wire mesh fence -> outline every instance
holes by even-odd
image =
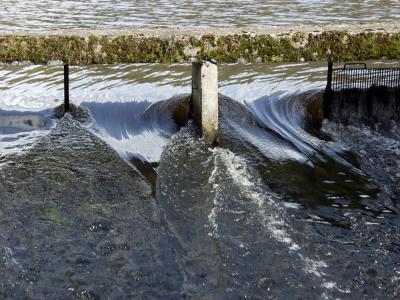
[[[366,64],[362,63],[348,63],[343,66],[343,68],[333,68],[331,74],[332,78],[330,87],[332,91],[340,91],[350,89],[362,89],[364,90],[376,87],[396,88],[400,88],[400,68],[367,68]]]
[[[330,59],[328,66],[327,86],[324,95],[324,116],[329,119],[335,119],[341,122],[347,122],[353,120],[367,120],[371,122],[393,119],[398,120],[400,117],[400,68],[396,67],[368,68],[366,64],[362,63],[347,63],[343,67],[333,68],[333,63]]]

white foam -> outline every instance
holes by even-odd
[[[280,218],[279,214],[275,215],[272,213],[280,210],[279,206],[273,201],[272,196],[264,193],[257,185],[247,169],[245,160],[226,149],[216,148],[213,151],[215,162],[215,167],[209,180],[209,182],[213,184],[217,192],[219,184],[216,179],[216,176],[218,172],[218,161],[222,162],[226,169],[226,176],[233,180],[234,184],[240,188],[241,192],[258,206],[260,215],[264,220],[264,225],[272,237],[276,240],[289,246],[289,250],[296,250],[301,249],[299,245],[293,242],[285,227],[286,225],[284,221]],[[218,226],[216,222],[216,216],[219,210],[220,203],[219,202],[218,191],[214,201],[214,207],[209,215],[209,219],[214,230],[211,234],[213,235],[217,234]],[[273,209],[266,210],[265,205],[267,204],[275,207]]]
[[[347,293],[347,290],[341,290],[335,282],[325,280],[326,274],[324,270],[329,266],[323,261],[303,256],[300,245],[296,243],[290,233],[290,228],[286,221],[285,211],[283,209],[284,205],[280,205],[276,201],[279,197],[275,196],[272,192],[266,193],[266,187],[262,187],[262,183],[251,175],[251,173],[247,166],[246,160],[236,155],[227,149],[216,148],[211,151],[213,151],[215,166],[209,181],[216,188],[216,196],[214,199],[214,208],[210,211],[209,220],[213,230],[210,235],[218,238],[218,224],[216,220],[221,206],[218,190],[219,184],[217,180],[217,175],[220,170],[218,168],[218,162],[222,162],[226,169],[225,176],[229,176],[240,189],[245,196],[258,206],[258,212],[263,221],[263,225],[273,239],[287,246],[290,252],[296,253],[301,260],[304,267],[304,272],[322,279],[321,287],[325,289],[335,289],[340,292]]]

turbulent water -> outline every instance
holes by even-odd
[[[95,66],[71,69],[71,99],[90,114],[82,123],[70,116],[57,121],[51,114],[62,98],[62,68],[55,66],[1,66],[0,71],[0,186],[0,266],[4,271],[0,276],[0,295],[4,298],[76,298],[251,299],[324,298],[328,299],[369,298],[386,299],[400,297],[400,131],[397,123],[371,126],[362,124],[342,125],[333,121],[317,122],[326,73],[326,65],[318,63],[238,65],[220,65],[220,128],[219,147],[209,148],[203,143],[192,121],[182,127],[173,118],[176,106],[185,106],[186,93],[190,93],[190,65],[173,65]]]
[[[350,0],[346,1],[334,0],[305,0],[265,1],[261,0],[245,1],[232,0],[214,1],[192,1],[188,0],[172,1],[133,1],[125,0],[111,1],[107,0],[75,1],[43,0],[34,2],[25,0],[21,1],[3,1],[0,13],[0,27],[2,32],[21,31],[33,31],[46,29],[87,28],[91,29],[112,28],[135,26],[229,26],[233,27],[244,26],[310,24],[344,23],[356,23],[374,21],[384,21],[397,20],[400,15],[400,3],[396,0]]]

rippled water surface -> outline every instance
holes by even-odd
[[[326,66],[322,63],[220,65],[220,147],[210,148],[204,144],[192,122],[180,127],[174,118],[177,107],[184,107],[191,84],[191,68],[188,64],[165,65],[152,64],[78,67],[71,67],[71,100],[89,113],[79,121],[70,116],[58,120],[53,117],[52,109],[62,103],[62,66],[0,66],[0,266],[4,271],[0,274],[1,298],[56,298],[69,299],[124,298],[203,299],[272,298],[395,298],[400,296],[400,185],[400,131],[397,123],[385,128],[353,124],[345,126],[332,121],[315,124],[326,78]],[[370,65],[398,66],[398,62],[369,62]]]
[[[152,104],[183,93],[190,93],[191,75],[191,68],[189,64],[167,65],[151,65],[141,64],[133,65],[71,67],[71,99],[77,105],[83,104],[91,109],[93,116],[101,127],[96,130],[111,144],[122,152],[133,153],[150,161],[158,161],[162,147],[166,141],[165,136],[171,136],[173,125],[166,125],[166,120],[160,123],[151,123],[155,114],[143,118],[143,114]],[[325,67],[322,63],[311,64],[280,65],[250,65],[243,69],[243,65],[221,66],[220,81],[220,88],[222,93],[240,101],[253,100],[265,95],[267,90],[271,93],[279,91],[298,91],[324,86]],[[0,108],[9,111],[34,111],[39,114],[62,103],[63,95],[63,69],[59,66],[2,66],[0,70],[0,89],[1,93]],[[121,128],[131,132],[120,133]],[[38,131],[30,131],[31,135],[36,135]],[[309,81],[304,86],[301,81]],[[147,129],[152,126],[153,131]]]
[[[400,3],[395,0],[351,0],[347,1],[331,0],[303,0],[265,1],[261,0],[249,1],[191,1],[187,0],[173,1],[136,1],[120,0],[116,1],[100,0],[78,1],[42,0],[33,1],[3,1],[0,13],[0,31],[28,30],[32,31],[46,29],[84,28],[97,29],[148,25],[153,26],[222,26],[281,25],[304,24],[355,23],[373,21],[384,21],[397,20],[400,15]]]

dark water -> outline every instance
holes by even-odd
[[[73,93],[76,102],[89,111],[90,117],[84,124],[69,117],[56,121],[50,117],[47,108],[55,105],[58,83],[45,80],[31,82],[25,75],[44,71],[30,67],[4,71],[11,80],[2,87],[0,186],[0,250],[0,263],[4,271],[0,276],[0,292],[3,298],[160,299],[264,299],[311,298],[340,299],[386,299],[400,297],[400,185],[400,131],[397,123],[372,126],[361,124],[342,125],[333,121],[317,122],[326,68],[318,65],[298,64],[258,66],[222,66],[220,92],[231,97],[220,96],[220,147],[212,148],[205,146],[192,122],[180,128],[173,119],[175,109],[186,97],[172,96],[187,91],[185,86],[190,84],[187,66],[175,66],[163,71],[157,66],[143,66],[135,76],[116,68],[108,74],[99,69],[77,70]],[[26,135],[26,139],[15,137],[12,143],[7,140],[17,133]],[[23,90],[33,87],[35,91],[25,98]],[[10,115],[18,116],[12,125],[8,124]],[[164,96],[146,97],[151,94]]]
[[[176,263],[172,241],[164,229],[149,185],[108,146],[90,133],[78,123],[66,118],[58,123],[57,128],[43,138],[24,155],[8,159],[7,164],[1,171],[1,255],[0,262],[2,270],[0,277],[1,287],[0,292],[1,298],[20,299],[78,299],[119,298],[180,297],[180,287],[182,275]]]

